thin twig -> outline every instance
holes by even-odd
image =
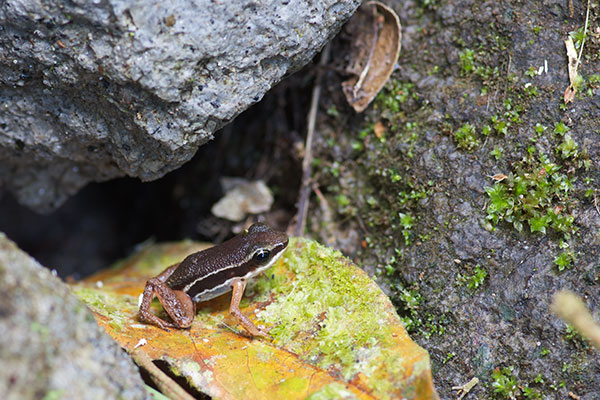
[[[311,104],[308,116],[308,124],[304,158],[302,167],[303,171],[302,182],[300,190],[298,205],[298,212],[296,226],[296,236],[302,236],[304,231],[308,206],[308,199],[310,192],[311,169],[312,157],[312,142],[314,134],[321,89],[321,83],[324,67],[328,61],[330,48],[329,42],[322,51],[313,89],[311,99]]]
[[[585,22],[584,29],[583,37],[576,65],[575,66],[575,71],[577,71],[579,65],[583,50],[587,33],[588,23],[589,19],[590,5],[590,0],[588,0],[587,5],[586,18]]]
[[[139,366],[148,372],[152,380],[164,395],[174,400],[194,400],[194,398],[172,379],[168,376],[154,364],[152,360],[146,353],[141,350],[135,350],[129,354]]]
[[[369,49],[369,53],[367,59],[367,63],[363,69],[360,75],[358,80],[353,89],[353,97],[357,97],[359,91],[362,87],[368,73],[370,69],[371,63],[377,42],[378,37],[377,33],[378,29],[377,22],[377,9],[374,3],[372,7],[373,17],[373,36],[371,45]]]

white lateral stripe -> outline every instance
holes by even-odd
[[[200,277],[184,287],[183,291],[187,293],[191,287],[192,287],[197,283],[213,275],[218,273],[229,269],[236,268],[248,262],[254,255],[254,252],[240,263],[233,265],[220,269],[213,271],[206,275]],[[272,260],[267,266],[271,266],[274,261],[278,259],[285,249],[284,247]],[[269,250],[272,251],[272,249]]]
[[[213,288],[205,290],[199,293],[194,296],[193,301],[196,302],[208,300],[228,291],[232,289],[228,287],[234,279],[241,279],[243,280],[248,279],[263,272],[275,263],[279,259],[283,252],[282,250],[280,253],[273,257],[273,259],[267,264],[253,271],[248,272],[247,274],[241,277],[237,277],[231,278],[227,280],[223,283]],[[210,294],[214,294],[211,296]],[[226,290],[223,289],[227,288]]]

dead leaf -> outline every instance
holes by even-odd
[[[564,41],[566,49],[568,60],[568,71],[570,83],[566,89],[563,96],[564,103],[567,104],[573,101],[575,97],[576,91],[576,86],[578,71],[578,58],[574,43],[570,36]]]
[[[578,59],[577,53],[571,35],[564,42],[566,47],[568,62],[568,71],[570,83],[572,84],[576,81],[578,65],[577,59]]]
[[[379,121],[374,124],[374,132],[375,136],[379,139],[382,138],[385,132],[385,127],[382,122]]]
[[[383,87],[389,78],[393,70],[400,51],[401,41],[401,27],[398,16],[391,8],[379,2],[373,1],[362,5],[357,12],[348,23],[350,33],[353,37],[353,45],[350,55],[351,60],[348,70],[355,75],[342,83],[342,89],[349,104],[358,112],[363,112]]]
[[[99,324],[126,350],[131,351],[145,338],[146,344],[137,348],[153,359],[163,360],[175,374],[185,377],[192,386],[213,397],[221,399],[304,399],[311,395],[329,398],[385,399],[400,398],[425,400],[438,398],[433,386],[428,353],[411,341],[390,301],[367,275],[339,253],[309,240],[292,238],[283,258],[262,276],[249,284],[241,310],[259,325],[268,325],[274,340],[250,339],[240,333],[239,328],[228,316],[229,293],[199,305],[196,318],[190,329],[166,331],[137,321],[138,298],[147,279],[202,246],[190,242],[156,245],[146,248],[111,268],[72,286],[73,290],[93,311]],[[162,309],[155,300],[152,311],[161,315]]]
[[[508,178],[508,176],[500,173],[501,174],[496,174],[490,177],[494,180],[498,182],[500,182],[507,178]]]
[[[567,104],[573,101],[575,97],[576,91],[575,85],[571,84],[565,89],[564,95],[563,93],[563,100],[565,104]]]

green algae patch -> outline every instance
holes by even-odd
[[[291,276],[276,287],[277,297],[261,311],[257,313],[257,317],[272,327],[270,333],[277,344],[297,354],[309,363],[339,375],[348,382],[359,380],[367,386],[368,390],[380,398],[431,398],[435,395],[431,380],[428,354],[410,340],[389,300],[369,277],[339,252],[309,240],[292,238],[281,265],[282,271],[274,271],[273,275]],[[422,391],[431,393],[423,397],[414,397]],[[430,389],[420,389],[419,384]]]
[[[173,329],[168,332],[154,326],[140,323],[137,317],[139,297],[147,280],[191,253],[207,246],[189,242],[145,246],[141,251],[82,282],[72,285],[73,292],[91,308],[97,321],[127,351],[142,351],[155,360],[162,360],[174,374],[186,378],[190,386],[217,399],[311,399],[330,398],[366,399],[437,399],[431,378],[428,354],[410,340],[388,299],[365,273],[336,251],[312,241],[292,238],[284,256],[258,279],[250,281],[240,309],[258,324],[269,328],[273,340],[249,338],[228,312],[230,293],[197,305],[197,316],[190,329]],[[163,318],[168,318],[155,298],[151,311]]]

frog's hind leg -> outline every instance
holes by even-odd
[[[195,305],[189,295],[182,291],[178,290],[173,290],[163,284],[155,286],[154,291],[164,309],[178,328],[186,328],[192,325],[196,311]]]
[[[154,278],[147,281],[143,294],[142,300],[139,311],[139,317],[142,322],[150,323],[168,331],[168,327],[175,328],[186,328],[190,326],[195,316],[195,305],[191,299],[185,292],[171,289],[164,283],[176,268],[179,264],[175,264]],[[167,322],[150,312],[150,305],[155,295],[158,297],[159,301],[173,322]]]

